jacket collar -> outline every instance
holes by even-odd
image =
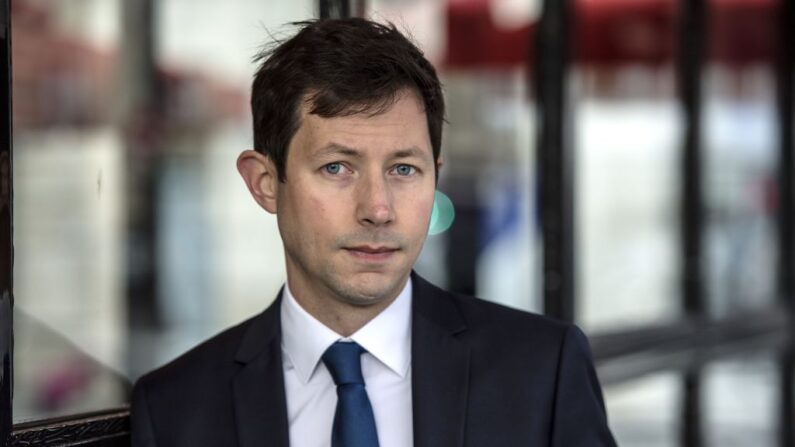
[[[434,286],[412,271],[412,395],[414,438],[414,447],[463,446],[470,360],[469,348],[457,337],[467,330],[465,321],[451,294]],[[235,359],[242,367],[233,380],[234,407],[240,447],[268,446],[289,447],[289,436],[281,350],[280,293],[276,300],[261,314],[252,320],[241,341]]]
[[[258,447],[264,445],[280,447],[289,447],[289,432],[284,385],[281,349],[280,307],[282,291],[276,299],[262,314],[254,318],[244,334],[235,357],[236,361],[243,366],[233,379],[233,393],[235,417],[239,443],[241,447]]]
[[[414,447],[451,446],[463,446],[469,382],[470,353],[468,348],[457,336],[466,331],[466,324],[451,294],[432,285],[412,272],[414,288],[412,319],[412,395],[414,438]]]

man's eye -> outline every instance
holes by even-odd
[[[341,163],[331,163],[329,164],[324,166],[325,171],[330,174],[335,175],[337,175],[341,173],[343,169],[343,167]]]
[[[400,176],[408,176],[413,174],[416,172],[416,168],[412,166],[404,164],[402,164],[395,167],[395,173]]]

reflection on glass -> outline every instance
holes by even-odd
[[[241,150],[252,147],[246,97],[254,67],[250,59],[269,36],[283,31],[282,24],[314,16],[315,1],[265,2],[250,0],[227,3],[178,0],[153,1],[152,22],[134,22],[124,0],[13,0],[14,193],[16,334],[14,422],[124,405],[132,381],[140,374],[172,358],[218,330],[261,310],[272,300],[284,279],[281,248],[274,220],[252,204],[234,169],[234,160]],[[141,45],[156,28],[151,60],[131,58]],[[130,289],[130,281],[151,266],[155,268],[147,289]],[[136,95],[155,99],[146,109],[129,109]],[[142,216],[149,233],[128,233],[131,223]]]
[[[111,120],[113,77],[119,29],[117,25],[118,7],[117,2],[50,2],[18,0],[12,6],[14,145],[15,344],[14,421],[19,421],[72,411],[86,411],[124,403],[130,383],[124,372],[125,302],[123,298],[122,260],[124,213],[122,138]]]
[[[604,394],[610,425],[618,445],[625,447],[674,447],[679,445],[678,439],[680,427],[681,378],[675,373],[660,373],[627,382],[605,387]]]
[[[585,1],[576,3],[575,22],[578,52],[572,76],[575,164],[578,315],[579,320],[589,331],[610,330],[659,322],[673,318],[679,313],[678,266],[678,197],[681,120],[674,84],[675,1],[657,2],[611,2]]]
[[[702,438],[705,446],[726,447],[743,447],[747,446],[772,447],[777,445],[777,427],[779,399],[779,373],[774,354],[770,352],[762,352],[724,359],[706,365],[701,371],[700,406]],[[619,445],[623,447],[673,447],[681,445],[684,390],[680,372],[665,372],[603,388],[611,428]]]
[[[728,359],[709,365],[703,372],[703,406],[705,417],[705,445],[717,447],[734,447],[747,446],[770,447],[777,446],[777,428],[779,398],[779,378],[778,369],[773,353],[765,352]]]
[[[775,299],[775,280],[777,256],[776,236],[778,151],[776,138],[775,61],[774,43],[776,39],[775,10],[779,1],[767,0],[753,6],[715,0],[709,2],[711,37],[707,69],[704,78],[704,133],[705,171],[704,182],[707,218],[709,310],[712,315],[723,316],[746,308],[770,304]]]

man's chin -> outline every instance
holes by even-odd
[[[341,288],[340,292],[341,298],[349,304],[357,306],[370,306],[393,300],[400,292],[404,284],[401,278],[396,278],[392,275],[378,274],[368,272],[356,274]]]

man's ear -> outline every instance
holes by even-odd
[[[237,160],[237,168],[240,174],[254,199],[262,208],[271,213],[277,214],[277,198],[279,183],[278,173],[275,166],[270,157],[253,150],[246,150],[241,153]]]

